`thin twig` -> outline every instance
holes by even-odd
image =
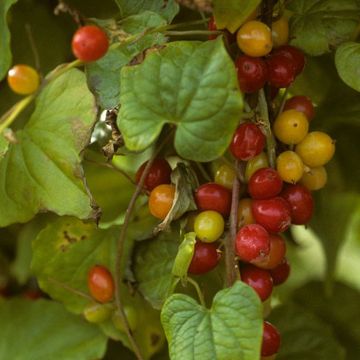
[[[224,33],[222,31],[198,30],[190,30],[188,31],[165,31],[164,34],[168,36],[191,36],[202,35],[206,36],[211,35],[219,35]]]
[[[267,152],[270,166],[275,169],[276,157],[276,142],[274,136],[272,132],[271,126],[269,118],[268,105],[265,96],[264,90],[262,88],[259,92],[259,105],[258,103],[263,128],[265,132],[266,139],[267,145]]]
[[[225,254],[226,276],[226,286],[231,287],[237,279],[236,263],[235,256],[235,241],[237,232],[238,210],[239,202],[240,182],[237,176],[234,179],[232,191],[232,199],[230,217],[230,233],[225,241]],[[235,164],[236,171],[239,165],[236,159]]]
[[[200,302],[203,307],[206,307],[206,303],[205,302],[204,297],[198,284],[196,281],[189,277],[187,279],[190,284],[194,287],[196,291]]]
[[[35,66],[36,70],[40,73],[40,59],[37,47],[35,42],[30,24],[26,23],[25,25],[25,29],[28,37],[31,49],[33,54]]]
[[[139,360],[143,360],[139,347],[131,332],[126,314],[125,315],[120,286],[122,282],[122,273],[121,268],[127,231],[134,208],[138,197],[142,191],[144,182],[153,162],[158,154],[172,135],[172,131],[159,146],[147,163],[135,190],[130,200],[128,207],[126,211],[123,225],[121,229],[117,245],[117,249],[115,267],[115,301],[128,338],[135,354]]]
[[[282,97],[281,101],[280,106],[276,115],[276,118],[283,112],[284,108],[287,98],[287,96],[289,92],[289,88],[286,88],[286,89]]]

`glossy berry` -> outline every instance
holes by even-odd
[[[257,223],[263,226],[268,231],[273,233],[277,233],[286,231],[289,227],[291,223],[291,210],[290,206],[287,201],[280,197],[270,198],[272,199],[258,200],[254,200],[252,205],[252,209],[253,215]]]
[[[262,356],[271,356],[277,353],[280,347],[281,338],[279,333],[275,326],[270,323],[264,320],[263,335],[261,353]]]
[[[198,239],[204,242],[210,243],[215,241],[219,239],[222,234],[224,230],[224,226],[225,226],[223,217],[217,211],[208,210],[200,213],[196,216],[194,224],[194,231]]]
[[[261,153],[264,148],[265,144],[265,137],[259,127],[252,123],[242,123],[237,129],[234,135],[230,146],[230,150],[233,155],[237,158],[241,160],[246,161]]]
[[[239,201],[238,210],[238,229],[246,225],[252,224],[256,222],[255,221],[252,212],[252,202],[253,200],[249,198],[244,198]]]
[[[276,48],[287,44],[289,39],[289,23],[288,19],[284,16],[281,17],[281,18],[274,22],[273,21],[272,28],[272,33],[273,47]]]
[[[270,250],[268,254],[261,259],[256,259],[252,261],[253,264],[260,268],[268,270],[276,268],[283,260],[286,253],[286,244],[284,240],[281,236],[277,235],[270,235]]]
[[[268,80],[270,85],[277,88],[286,88],[290,86],[295,79],[295,74],[294,67],[289,59],[283,56],[276,55],[272,55],[267,59],[268,73]]]
[[[72,43],[72,50],[75,57],[82,61],[87,62],[95,61],[99,59],[105,55],[107,51],[109,46],[109,42],[106,33],[102,29],[97,26],[93,25],[87,25],[89,26],[84,26],[78,29],[73,36]]]
[[[219,184],[213,183],[207,183],[200,186],[195,192],[195,199],[198,209],[202,211],[207,210],[212,210],[217,212],[226,217],[229,215],[231,206],[231,192],[227,189]]]
[[[138,327],[139,319],[138,313],[135,307],[128,305],[124,307],[124,312],[128,322],[129,327],[131,331],[135,331]],[[123,332],[125,332],[125,327],[120,314],[118,310],[113,313],[112,317],[112,321],[115,328]]]
[[[256,171],[252,176],[249,181],[248,186],[248,191],[250,195],[253,199],[266,199],[271,198],[279,194],[282,190],[283,182],[277,171],[271,168],[263,168]]]
[[[258,170],[262,168],[266,168],[269,167],[269,164],[267,155],[263,152],[261,152],[261,153],[252,158],[248,161],[247,160],[245,171],[245,179],[248,183],[250,179],[253,174]]]
[[[284,190],[281,195],[290,205],[291,209],[291,213],[292,223],[298,225],[302,225],[307,224],[310,220],[312,216],[314,207],[314,201],[312,196],[309,190],[305,187],[301,185],[297,184],[298,185],[288,185]]]
[[[270,270],[271,278],[272,276],[274,286],[277,286],[283,284],[288,278],[290,274],[290,266],[288,260],[285,258],[283,258],[282,262],[276,267],[275,268]]]
[[[298,144],[304,139],[308,132],[309,126],[309,122],[304,114],[295,110],[288,110],[281,113],[276,119],[274,123],[273,130],[276,137],[283,143],[289,145]]]
[[[269,27],[265,24],[259,21],[253,20],[248,22],[241,26],[237,33],[237,43],[239,47],[246,55],[254,57],[259,57],[267,55],[272,49],[272,40],[271,31]]]
[[[12,91],[18,94],[22,95],[26,95],[34,93],[38,89],[40,82],[40,78],[38,72],[33,68],[27,65],[20,65],[22,64],[13,66],[8,72],[7,79],[8,84]]]
[[[273,282],[269,272],[265,270],[261,269],[249,264],[248,264],[241,268],[241,280],[245,283],[253,288],[259,296],[262,301],[267,300],[270,296],[272,292],[273,288]]]
[[[325,133],[319,131],[315,131],[307,134],[307,136],[296,146],[295,150],[297,154],[301,157],[304,163],[310,167],[319,167],[324,165],[329,162],[332,158],[335,152],[335,144],[331,137]]]
[[[173,185],[164,184],[156,187],[151,191],[148,204],[149,206],[150,213],[155,217],[162,220],[166,217],[172,207],[175,195],[175,186]]]
[[[292,184],[296,183],[300,180],[303,175],[304,171],[304,165],[301,159],[295,152],[291,151],[285,151],[278,156],[276,162],[277,169],[278,173],[282,180],[288,183],[292,183]]]
[[[236,248],[236,252],[239,257],[242,261],[249,262],[258,259],[262,259],[269,253],[270,249],[270,238],[269,234],[261,225],[255,224],[251,224],[243,227],[239,230],[236,236],[235,244]]]
[[[172,170],[169,164],[165,159],[161,158],[156,158],[153,162],[147,175],[144,181],[144,188],[149,191],[153,190],[156,187],[162,184],[171,184],[171,172]],[[141,177],[146,166],[148,162],[146,162],[141,165],[136,174],[136,183],[139,183]]]
[[[322,167],[311,168],[303,174],[302,179],[301,177],[300,184],[301,184],[311,191],[315,191],[321,189],[326,185],[327,181],[327,172],[325,168],[326,167],[320,166]]]
[[[97,265],[92,267],[89,271],[88,276],[88,286],[91,296],[97,301],[101,303],[105,303],[111,301],[114,295],[114,289],[115,287],[112,275],[106,267],[99,265]]]
[[[313,105],[309,97],[303,96],[294,96],[286,101],[284,106],[284,110],[295,110],[304,113],[304,114],[309,121],[310,121],[314,118],[315,114],[315,110]]]
[[[222,164],[217,170],[214,178],[215,182],[216,183],[230,190],[232,189],[234,180],[236,176],[236,173],[234,169],[230,166],[226,164]]]
[[[113,306],[109,304],[91,304],[85,308],[83,314],[86,320],[91,323],[97,323],[95,324],[101,323],[105,321],[110,318],[111,314],[113,311]]]
[[[238,57],[235,64],[237,69],[237,73],[241,91],[245,93],[253,93],[263,88],[267,80],[267,72],[268,72],[266,64],[264,60],[260,58],[255,58],[245,55]]]
[[[299,49],[293,46],[287,45],[286,45],[279,48],[274,51],[274,55],[279,56],[285,57],[289,59],[294,69],[295,74],[296,76],[300,74],[303,70],[305,65],[305,57],[303,52]]]
[[[220,259],[220,256],[214,243],[204,243],[198,240],[195,245],[194,254],[188,270],[189,273],[194,274],[202,274],[210,271],[216,267]]]

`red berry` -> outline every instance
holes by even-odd
[[[230,150],[235,157],[241,160],[247,161],[260,153],[263,149],[265,145],[265,137],[259,127],[254,124],[250,123],[242,123],[237,129],[234,135],[230,146]]]
[[[314,205],[314,201],[312,195],[308,189],[300,184],[294,185],[288,185],[284,190],[281,195],[286,201],[290,204],[291,212],[292,223],[298,225],[303,225],[308,223],[312,217]]]
[[[285,88],[289,87],[291,83],[295,80],[295,72],[294,67],[290,59],[284,56],[274,54],[270,56],[267,60],[268,70],[268,80],[271,85],[278,88]]]
[[[256,267],[252,265],[246,265],[241,268],[241,280],[253,288],[257,293],[262,301],[264,301],[269,298],[272,292],[273,286],[273,282],[269,272],[265,270]]]
[[[251,177],[249,181],[248,187],[248,191],[250,195],[253,199],[265,199],[273,197],[279,194],[282,190],[283,182],[277,171],[271,168],[261,168],[254,173]]]
[[[214,243],[204,243],[198,240],[195,245],[194,254],[188,270],[189,273],[194,274],[202,274],[210,271],[216,267],[220,259],[220,256]]]
[[[282,262],[275,268],[270,270],[270,273],[273,280],[273,284],[276,286],[283,284],[288,278],[290,273],[290,266],[288,261],[285,257]]]
[[[287,58],[291,61],[292,64],[294,69],[295,75],[299,75],[303,70],[305,65],[305,57],[303,52],[299,49],[290,45],[285,45],[275,50],[273,54],[275,55],[279,55],[283,56]]]
[[[269,253],[270,249],[270,237],[268,233],[261,225],[255,224],[250,224],[241,228],[238,232],[236,238],[236,251],[241,260],[247,262],[258,259],[261,259]]]
[[[89,270],[88,277],[88,286],[90,293],[93,298],[99,302],[104,303],[108,302],[112,300],[114,295],[114,289],[115,287],[112,275],[111,274],[108,269],[100,265],[96,265]]]
[[[312,120],[315,115],[315,110],[313,105],[309,97],[303,96],[294,96],[286,101],[284,107],[284,111],[289,110],[295,110],[304,113],[308,120]]]
[[[207,210],[212,210],[218,212],[224,216],[228,216],[230,212],[231,204],[231,192],[227,189],[219,184],[213,183],[207,183],[200,186],[195,192],[195,198],[198,209],[202,211]]]
[[[264,320],[263,335],[261,354],[263,356],[269,356],[273,355],[277,353],[280,347],[280,344],[281,340],[280,335],[276,327],[270,323]]]
[[[171,184],[171,172],[172,170],[168,162],[165,159],[159,158],[154,160],[146,177],[144,183],[144,188],[150,191],[156,187],[163,184]],[[145,168],[148,162],[146,162],[141,165],[136,174],[136,183],[139,183],[140,179]]]
[[[251,263],[260,268],[268,270],[275,268],[282,262],[286,253],[286,244],[284,240],[281,236],[272,234],[270,237],[270,251],[267,255],[262,258],[253,260]]]
[[[277,233],[286,231],[289,227],[291,223],[291,209],[289,203],[281,197],[273,197],[275,198],[260,200],[254,200],[252,204],[252,209],[253,215],[257,223],[262,225],[266,230],[273,233]]]
[[[72,40],[72,50],[76,58],[82,61],[88,62],[95,61],[99,59],[104,56],[107,51],[109,46],[109,42],[107,36],[104,31],[100,28],[94,25],[90,25],[79,28],[75,33]]]
[[[256,58],[244,55],[237,58],[236,63],[237,73],[240,86],[241,90],[245,93],[253,93],[263,88],[267,80],[267,67],[265,61],[261,58]]]

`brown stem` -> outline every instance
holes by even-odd
[[[58,286],[59,286],[69,291],[70,292],[75,294],[88,300],[92,302],[94,302],[94,300],[91,296],[86,294],[79,290],[75,289],[70,286],[55,279],[51,277],[48,277],[49,282],[51,282]]]
[[[125,241],[126,241],[126,236],[132,213],[134,209],[137,198],[141,194],[144,182],[153,162],[158,154],[172,135],[172,131],[159,146],[147,163],[137,186],[131,198],[127,209],[125,215],[124,223],[121,229],[118,241],[115,265],[115,302],[125,329],[128,338],[135,354],[138,360],[142,360],[144,359],[141,354],[140,349],[130,329],[127,317],[124,311],[124,308],[120,286],[122,282],[121,262],[123,257]]]
[[[225,253],[226,275],[226,286],[229,287],[233,285],[237,278],[236,264],[235,255],[235,242],[237,231],[238,209],[239,202],[240,182],[237,176],[234,179],[232,193],[232,199],[230,217],[230,233],[227,238],[225,242]],[[237,173],[239,169],[239,164],[236,159],[235,166]]]
[[[35,66],[36,70],[40,73],[40,59],[38,51],[35,40],[34,39],[32,31],[30,24],[26,23],[25,25],[25,29],[29,40],[31,49],[33,54]]]

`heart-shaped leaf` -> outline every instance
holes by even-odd
[[[213,0],[214,8],[214,15],[216,23],[217,28],[221,29],[226,28],[233,33],[237,30],[244,21],[255,11],[257,7],[261,2],[261,0],[230,0],[225,1],[221,0]]]
[[[84,74],[78,70],[74,69],[67,72],[46,86],[37,99],[35,110],[24,129],[15,133],[16,143],[10,144],[6,153],[0,161],[0,227],[17,222],[25,222],[31,219],[37,212],[47,210],[52,211],[60,215],[72,215],[83,219],[95,216],[90,196],[84,182],[80,154],[89,141],[90,135],[95,119],[95,111],[94,100],[86,85],[86,80]]]
[[[242,106],[242,98],[238,86],[238,82],[234,65],[224,46],[222,39],[203,43],[197,42],[172,42],[163,49],[152,52],[148,55],[142,64],[123,68],[121,72],[121,89],[120,100],[121,106],[118,118],[118,124],[128,149],[134,151],[142,151],[155,142],[165,124],[176,125],[175,147],[179,155],[184,158],[199,161],[210,161],[222,155],[227,148],[241,116]]]
[[[81,360],[90,360],[102,358],[106,350],[107,339],[97,327],[86,322],[81,318],[66,311],[62,305],[52,301],[44,300],[33,301],[18,299],[2,301],[0,308],[0,320],[2,325],[0,341],[0,359],[8,359],[27,360],[31,359],[42,360],[68,360],[72,359]]]
[[[0,80],[3,78],[11,64],[10,36],[10,33],[8,29],[7,20],[7,14],[9,9],[13,4],[17,2],[17,0],[2,0],[0,3],[0,30],[1,34],[0,41],[0,54],[1,52],[0,61]]]
[[[359,92],[360,92],[360,44],[353,42],[348,42],[343,44],[337,49],[335,59],[336,67],[340,77],[347,85]]]
[[[161,315],[161,319],[169,345],[170,359],[175,360],[199,360],[210,360],[214,359],[221,360],[252,360],[259,359],[262,334],[262,308],[259,298],[253,290],[242,282],[236,282],[232,287],[218,292],[213,301],[211,309],[207,309],[200,305],[191,297],[181,294],[172,295],[165,303]]]
[[[294,0],[289,2],[288,9],[294,13],[291,19],[291,44],[300,48],[310,55],[317,56],[326,53],[343,42],[351,40],[358,26],[360,18],[360,3],[356,0]]]

